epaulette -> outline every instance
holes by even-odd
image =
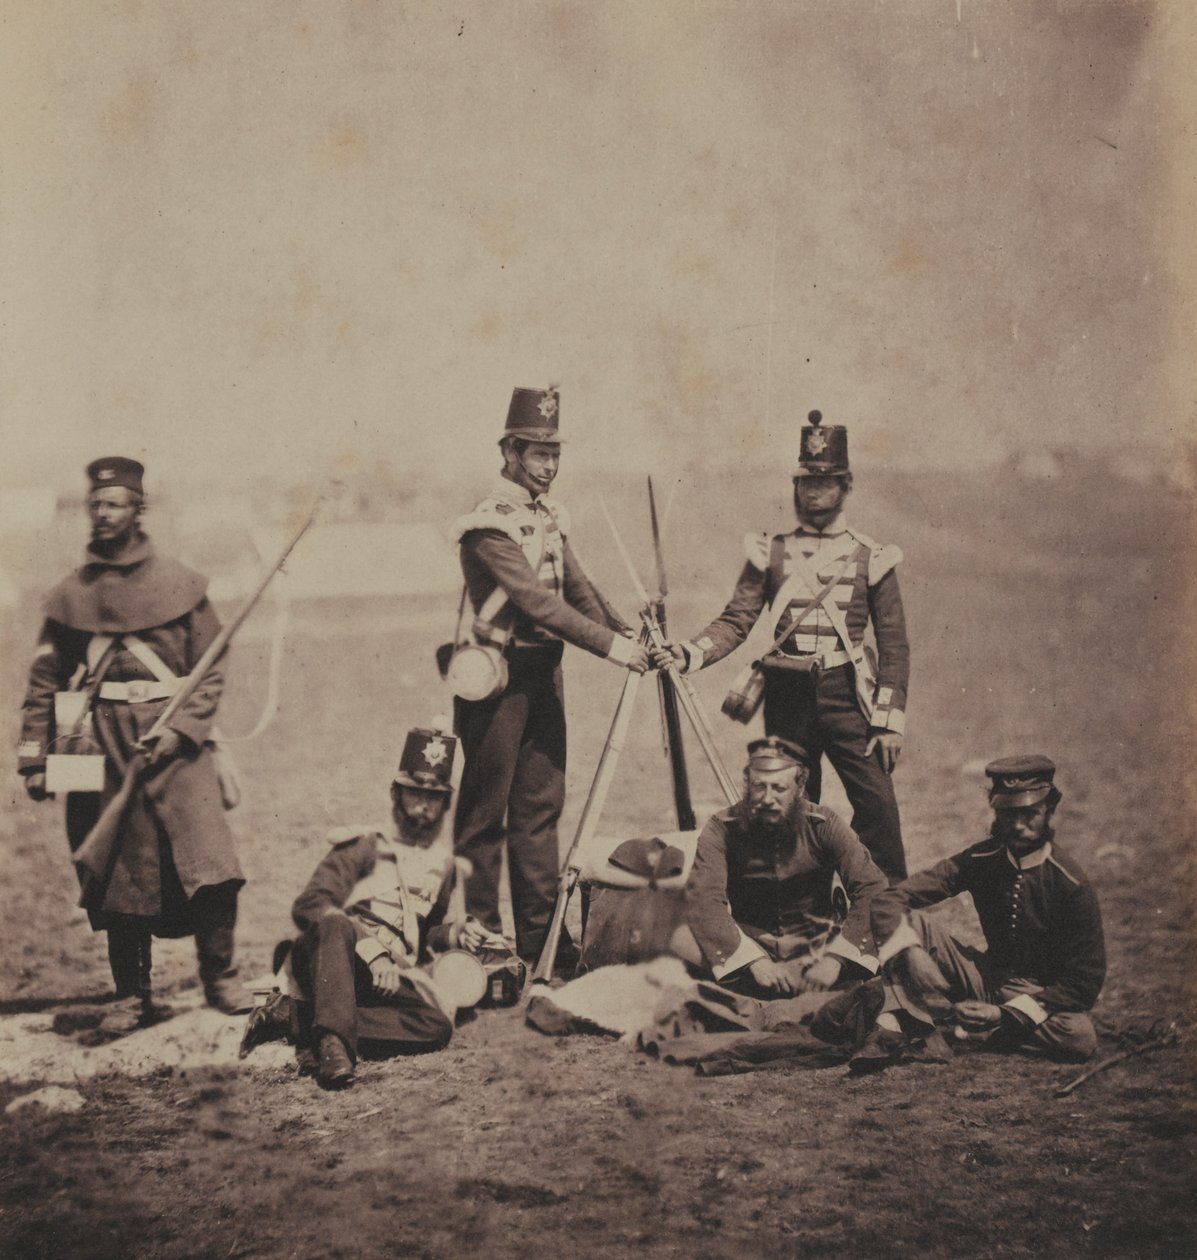
[[[459,544],[464,536],[471,532],[485,530],[499,532],[510,538],[518,546],[522,546],[522,538],[518,526],[509,522],[498,510],[502,501],[491,499],[483,502],[472,512],[461,517],[455,522],[450,531],[450,541],[454,544]]]
[[[1082,881],[1073,875],[1062,863],[1053,851],[1047,858],[1047,862],[1055,867],[1075,886],[1081,886]]]
[[[764,572],[768,566],[771,542],[770,534],[764,533],[758,533],[750,532],[743,535],[743,541],[745,556],[748,563],[758,570]]]
[[[366,838],[379,839],[384,839],[382,830],[373,826],[343,826],[330,829],[326,837],[326,842],[333,847],[343,847],[357,840]]]
[[[900,548],[894,544],[884,545],[878,543],[868,535],[850,526],[846,526],[846,532],[859,543],[867,547],[870,553],[868,566],[867,583],[871,587],[877,584],[903,560],[903,554]]]

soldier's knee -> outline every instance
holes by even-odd
[[[314,926],[312,930],[317,940],[322,943],[335,940],[344,940],[353,941],[357,935],[353,922],[344,914],[340,912],[332,912],[321,918]]]
[[[1066,1062],[1082,1062],[1092,1057],[1097,1048],[1098,1040],[1095,1027],[1089,1015],[1077,1012],[1062,1012],[1052,1016],[1036,1030],[1036,1040],[1050,1057]]]

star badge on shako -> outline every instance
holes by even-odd
[[[443,740],[431,740],[424,749],[423,756],[429,766],[435,767],[445,760],[446,754],[446,746]]]
[[[815,429],[809,435],[807,439],[807,448],[809,454],[816,455],[820,454],[827,448],[827,439],[819,429]]]
[[[538,409],[544,419],[551,419],[556,413],[558,404],[556,396],[550,393],[544,393],[538,405]]]

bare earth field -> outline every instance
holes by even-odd
[[[439,1055],[363,1064],[353,1091],[328,1095],[297,1075],[287,1048],[269,1045],[236,1062],[240,1024],[198,1008],[190,942],[159,942],[155,986],[181,1009],[177,1019],[102,1049],[84,1050],[49,1031],[53,1017],[108,992],[105,951],[79,910],[57,803],[34,807],[14,784],[11,742],[0,751],[8,808],[0,825],[5,870],[0,968],[0,1254],[12,1257],[489,1257],[723,1257],[1188,1257],[1194,1248],[1193,941],[1192,678],[1193,602],[1180,592],[1192,530],[1186,503],[1099,478],[1063,483],[915,478],[860,484],[853,518],[907,552],[902,578],[915,654],[908,750],[897,773],[909,855],[916,868],[979,838],[987,822],[980,766],[993,755],[1042,750],[1060,764],[1059,831],[1096,881],[1105,916],[1111,970],[1097,1013],[1106,1056],[1124,1030],[1177,1019],[1187,1042],[1116,1066],[1060,1100],[1052,1092],[1077,1070],[1027,1058],[974,1055],[853,1080],[844,1069],[790,1070],[710,1080],[646,1059],[603,1037],[546,1038],[524,1027],[518,1010],[480,1014]],[[245,975],[266,972],[274,942],[289,933],[289,904],[321,854],[329,826],[381,818],[404,729],[445,707],[430,657],[453,617],[445,602],[297,608],[288,637],[281,711],[264,737],[239,749],[247,798],[233,817],[247,873],[238,938]],[[683,487],[669,525],[673,626],[693,633],[730,593],[744,528],[786,525],[786,505],[728,481],[711,501]],[[672,826],[655,700],[648,687],[602,826],[611,835],[643,835]],[[567,656],[571,772],[563,838],[570,837],[621,683],[615,669],[572,650]],[[633,602],[581,475],[562,483],[584,556],[618,604]],[[230,734],[250,727],[264,696],[266,644],[253,634],[237,644],[222,722]],[[6,619],[0,702],[14,715],[38,615],[33,605]],[[738,771],[747,731],[716,715],[725,689],[748,658],[744,652],[697,679],[726,761]],[[48,1083],[76,1088],[85,1103],[76,1113],[2,1107]],[[609,492],[619,520],[646,519],[633,486]],[[696,800],[717,805],[714,781],[691,753]],[[645,526],[628,526],[637,555],[647,555]],[[961,931],[975,930],[965,908],[952,910]],[[72,558],[47,561],[47,583]]]

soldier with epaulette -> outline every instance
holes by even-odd
[[[466,898],[470,913],[493,931],[500,932],[499,883],[504,841],[506,845],[517,951],[524,960],[535,962],[543,945],[556,897],[559,860],[557,825],[564,802],[566,731],[561,664],[566,641],[623,668],[643,673],[650,665],[647,650],[613,613],[591,583],[569,545],[570,520],[562,505],[548,495],[560,465],[559,394],[553,386],[546,390],[515,388],[500,445],[504,463],[501,476],[489,495],[454,525],[466,591],[474,615],[473,640],[492,651],[496,677],[485,695],[455,700],[455,728],[462,742],[464,766],[455,831],[457,852],[472,864]],[[563,956],[572,947],[563,936]]]
[[[905,1036],[934,1021],[949,1025],[958,1041],[1005,1049],[1022,1046],[1064,1061],[1082,1061],[1092,1055],[1098,1042],[1090,1012],[1104,983],[1106,964],[1101,914],[1094,889],[1074,857],[1057,842],[1051,821],[1062,797],[1054,782],[1056,766],[1043,755],[1027,755],[995,760],[986,767],[993,821],[988,838],[883,892],[872,903],[872,927],[889,982],[890,999],[874,1033],[852,1063],[856,1071],[877,1069],[900,1057]],[[988,948],[982,951],[959,943],[936,917],[922,911],[965,892],[970,894]]]
[[[821,757],[825,753],[840,778],[853,809],[852,827],[891,882],[907,874],[899,814],[891,776],[902,751],[910,651],[896,569],[903,555],[895,545],[881,545],[846,522],[842,507],[852,487],[845,426],[823,426],[821,414],[813,410],[801,432],[799,466],[793,477],[797,528],[789,534],[745,536],[746,562],[724,612],[690,640],[668,644],[673,661],[686,673],[712,665],[741,645],[766,609],[776,642],[757,664],[746,688],[754,698],[733,716],[747,722],[763,695],[765,732],[790,739],[810,752],[812,760],[807,796],[818,803],[821,793]],[[878,655],[875,673],[865,637],[871,623]],[[671,658],[661,651],[653,661],[662,668]]]
[[[472,952],[505,946],[475,920],[449,913],[457,872],[445,818],[452,798],[451,773],[457,739],[434,729],[411,729],[391,789],[392,823],[383,827],[343,827],[330,832],[331,848],[293,904],[292,917],[302,932],[290,954],[290,975],[302,993],[297,1044],[301,1053],[315,1051],[320,1082],[331,1089],[350,1085],[354,1079],[359,1040],[368,1040],[377,1050],[404,1053],[440,1049],[451,1039],[455,1008],[419,964],[428,962],[435,950],[462,949]]]
[[[686,890],[686,921],[706,970],[722,985],[761,998],[843,987],[872,978],[879,966],[869,921],[870,900],[887,887],[886,879],[852,831],[832,810],[812,804],[805,794],[811,761],[804,749],[782,738],[771,736],[750,742],[744,775],[745,791],[742,801],[712,816],[698,837],[695,860]],[[688,955],[684,935],[674,940],[675,953]]]

